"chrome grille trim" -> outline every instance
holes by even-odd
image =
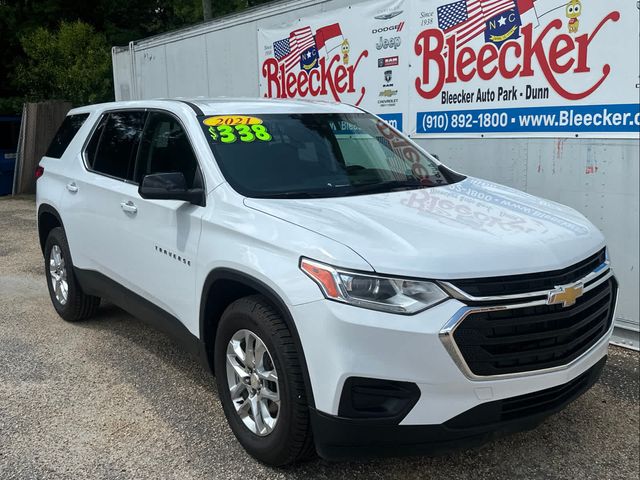
[[[458,326],[472,313],[523,308],[543,305],[547,305],[547,296],[550,291],[535,292],[523,295],[495,297],[470,297],[478,299],[470,300],[468,295],[466,301],[486,301],[525,300],[521,302],[501,305],[464,306],[454,314],[439,332],[439,338],[457,366],[468,379],[475,381],[483,381],[514,378],[545,374],[565,370],[580,362],[593,351],[609,340],[614,328],[619,292],[616,288],[613,312],[613,320],[610,327],[606,333],[580,356],[566,364],[550,368],[522,372],[483,376],[474,374],[467,364],[453,337]],[[613,273],[608,260],[581,280],[585,285],[583,293],[587,293],[613,277]],[[531,300],[536,297],[544,297],[540,299]]]
[[[534,297],[542,297],[547,298],[549,290],[530,292],[522,294],[518,294],[495,296],[484,296],[478,297],[470,295],[465,292],[451,283],[446,281],[439,281],[440,286],[452,297],[463,302],[497,302],[524,299],[528,299]],[[585,285],[603,275],[611,273],[610,262],[607,260],[586,276],[572,283],[576,283],[581,282]],[[587,291],[585,287],[585,292]]]

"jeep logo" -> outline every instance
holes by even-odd
[[[382,35],[376,45],[377,50],[388,49],[398,49],[401,44],[401,39],[398,35],[398,37],[383,38]]]

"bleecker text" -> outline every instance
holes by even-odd
[[[368,56],[368,51],[364,50],[352,65],[343,65],[340,61],[341,57],[336,55],[329,59],[324,57],[319,60],[319,67],[309,71],[287,72],[283,63],[279,63],[275,58],[269,58],[262,64],[262,75],[267,83],[267,92],[265,96],[271,98],[289,98],[325,95],[330,94],[336,102],[341,102],[341,94],[355,92],[355,73],[361,60]],[[360,96],[355,104],[357,105],[361,102],[366,90],[364,86],[360,88]]]
[[[619,11],[612,11],[592,31],[576,37],[563,33],[559,33],[551,39],[553,34],[563,29],[563,22],[558,19],[551,21],[534,40],[534,27],[530,24],[521,28],[522,40],[510,40],[503,43],[499,50],[493,43],[486,43],[477,51],[467,46],[458,49],[455,36],[446,37],[440,29],[426,29],[417,36],[414,46],[415,53],[422,58],[422,75],[415,80],[415,87],[418,94],[424,98],[431,99],[439,96],[445,84],[469,81],[477,77],[483,80],[492,80],[497,74],[506,79],[534,76],[535,72],[533,62],[534,58],[549,85],[557,94],[568,100],[580,100],[590,95],[603,83],[612,69],[608,63],[603,66],[601,76],[586,90],[575,92],[570,91],[560,84],[558,76],[570,72],[578,74],[590,72],[589,57],[589,47],[602,27],[610,21],[617,22],[620,18]],[[507,61],[509,55],[517,60]],[[549,44],[546,50],[544,44]]]

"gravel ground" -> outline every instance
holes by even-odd
[[[37,240],[33,197],[0,200],[0,479],[47,478],[154,478],[342,478],[359,476],[364,478],[509,479],[639,478],[639,354],[612,347],[609,361],[600,382],[588,393],[535,430],[498,440],[479,448],[434,458],[420,457],[331,464],[317,459],[288,469],[269,469],[245,454],[226,425],[213,379],[192,359],[174,346],[170,339],[113,306],[104,306],[96,318],[81,324],[64,323],[56,314],[47,295],[42,259]]]

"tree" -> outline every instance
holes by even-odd
[[[35,55],[42,59],[41,49],[36,46],[42,39],[29,42],[26,38],[30,38],[40,28],[58,32],[61,22],[75,22],[79,20],[91,26],[106,38],[107,46],[104,54],[109,55],[110,47],[127,45],[131,41],[172,30],[196,23],[202,20],[202,0],[138,0],[134,2],[127,0],[94,0],[90,2],[83,0],[0,0],[0,114],[9,114],[20,113],[22,101],[42,96],[43,92],[47,92],[46,81],[42,76],[33,79],[25,78],[25,68],[34,70],[35,66]],[[33,53],[28,55],[23,46],[26,40]],[[108,70],[103,79],[110,84],[112,75]],[[58,90],[55,95],[62,95]]]
[[[243,10],[252,7],[267,3],[274,0],[203,0],[203,4],[206,2],[213,2],[212,11],[212,17],[218,17]],[[207,20],[206,15],[204,20]]]
[[[211,0],[202,0],[203,17],[205,21],[210,20],[212,17],[212,5]]]
[[[104,96],[104,85],[111,85],[111,70],[104,71],[102,61],[109,56],[110,46],[126,46],[129,42],[188,26],[203,21],[203,0],[91,0],[0,0],[0,113],[19,113],[19,107],[24,99],[41,99],[53,94],[58,98],[68,98],[76,103],[84,103],[86,98],[106,99],[111,98],[111,94]],[[217,17],[270,1],[266,0],[204,0],[212,5],[212,17]],[[92,27],[91,34],[79,28],[60,37],[60,23],[74,24],[79,21]],[[61,55],[65,50],[64,64],[73,63],[74,78],[62,79]],[[68,56],[69,52],[93,52],[97,52],[85,61],[77,58],[74,64]],[[91,41],[85,46],[75,44],[75,48],[69,48],[70,43],[85,35]],[[82,68],[85,64],[97,69],[103,76],[101,83],[90,68]],[[92,82],[88,88],[76,82],[81,79]],[[51,32],[51,38],[44,35],[40,29]]]
[[[27,58],[16,67],[15,84],[28,100],[37,101],[51,99],[67,100],[76,105],[100,102],[112,99],[111,61],[110,46],[104,35],[95,31],[93,27],[80,21],[61,23],[58,29],[52,31],[41,27],[22,37],[20,42]]]

